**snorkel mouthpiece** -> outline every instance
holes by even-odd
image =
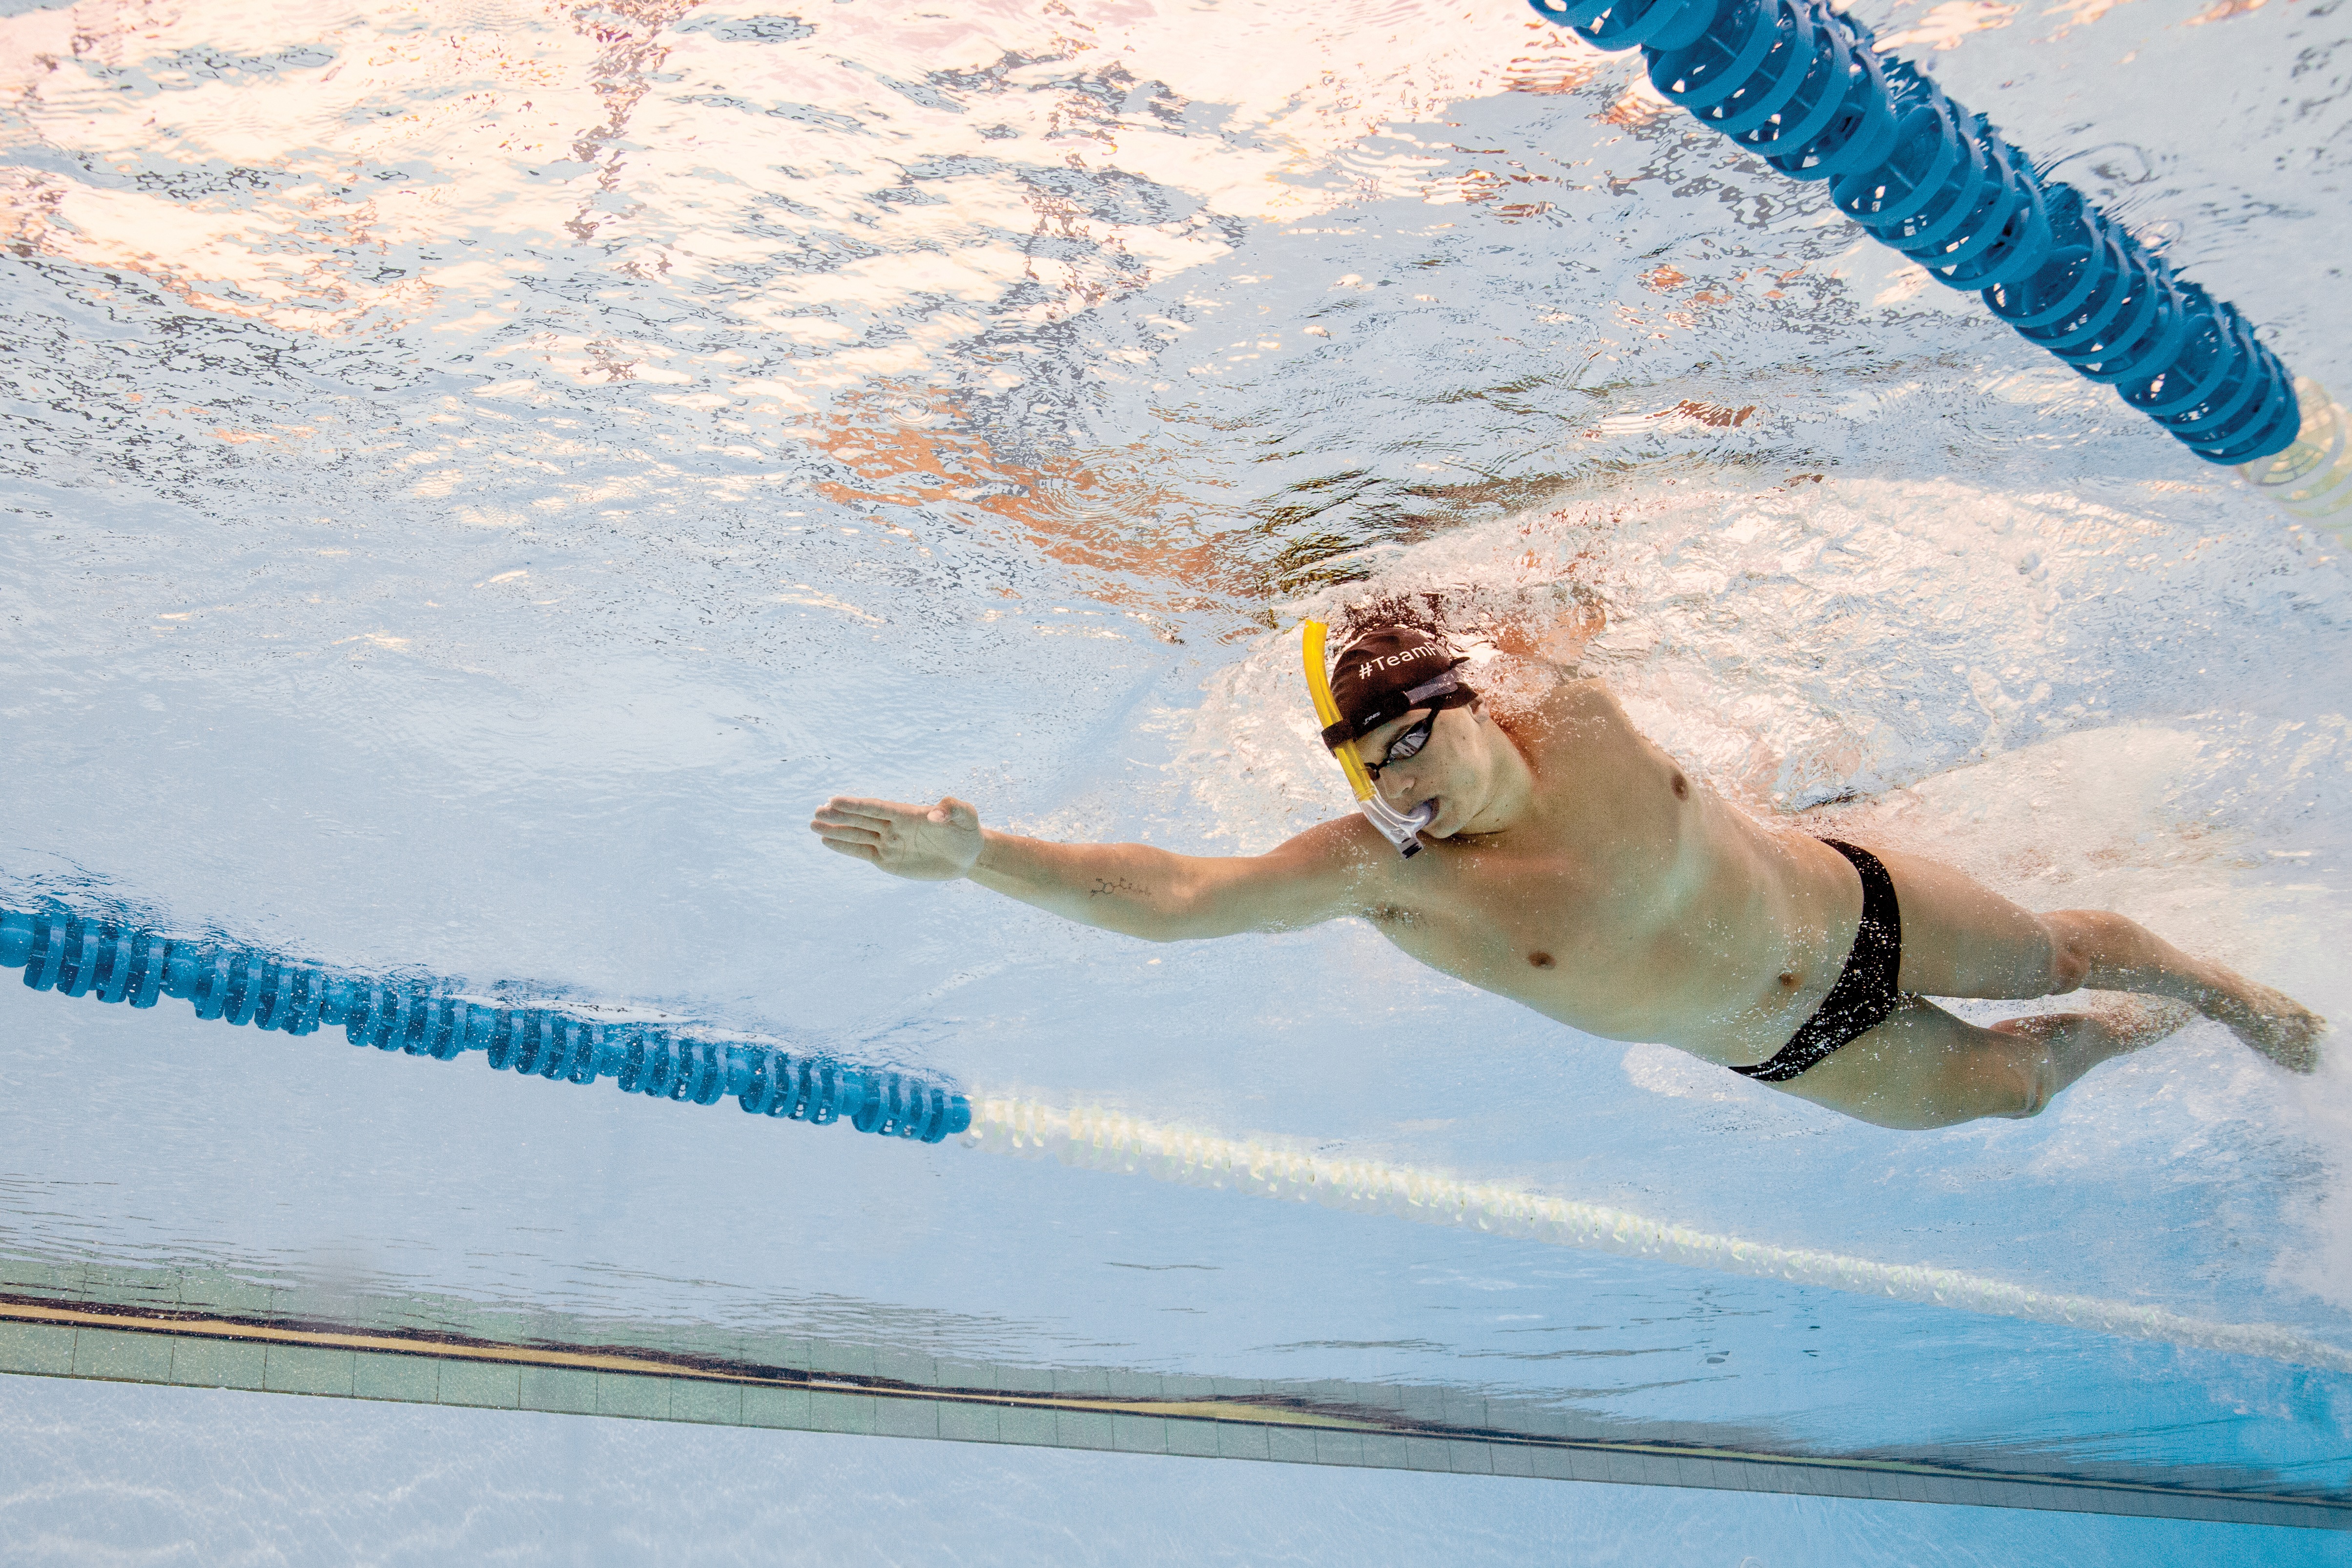
[[[1375,795],[1358,800],[1358,810],[1397,847],[1402,857],[1409,858],[1422,851],[1418,836],[1434,818],[1435,805],[1426,803],[1409,813],[1402,812]]]
[[[1318,718],[1355,795],[1358,810],[1408,858],[1421,851],[1418,836],[1434,817],[1434,806],[1427,803],[1411,812],[1402,812],[1380,796],[1364,767],[1352,740],[1329,741],[1342,720],[1325,669],[1328,626],[1322,622],[1308,619],[1304,625],[1302,649],[1305,670]]]

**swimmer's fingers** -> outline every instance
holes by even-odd
[[[816,820],[819,824],[879,828],[921,817],[927,808],[876,799],[835,796],[816,812]]]
[[[856,854],[889,874],[918,880],[950,880],[969,873],[983,844],[977,813],[967,804],[949,798],[929,808],[861,797],[835,796],[817,811],[810,826],[831,847]]]

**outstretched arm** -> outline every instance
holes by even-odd
[[[984,829],[970,805],[949,797],[929,807],[855,797],[835,797],[810,824],[829,847],[910,879],[946,880],[961,877],[1074,921],[1155,941],[1216,937],[1246,931],[1292,929],[1357,911],[1363,901],[1358,889],[1375,862],[1353,818],[1321,825],[1260,857],[1192,858],[1139,844],[1059,844]]]

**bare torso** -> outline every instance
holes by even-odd
[[[1157,941],[1198,940],[1363,916],[1412,957],[1594,1037],[1666,1043],[1723,1066],[1770,1059],[1821,1006],[1838,979],[1861,923],[1861,878],[1843,856],[1796,830],[1759,823],[1688,778],[1596,680],[1565,680],[1524,702],[1429,713],[1425,744],[1397,758],[1391,744],[1414,720],[1397,716],[1363,738],[1389,805],[1433,812],[1415,856],[1405,859],[1360,815],[1324,823],[1259,856],[1194,858],[1140,844],[1060,844],[984,829],[971,805],[947,797],[932,807],[836,795],[811,823],[831,848],[911,879],[963,878],[1076,921]],[[2029,1116],[2090,1068],[2174,1027],[2159,1009],[2048,1014],[1981,1028],[1922,997],[2036,997],[2087,985],[2173,999],[2222,1021],[2252,1047],[2298,1071],[2312,1070],[2323,1021],[2283,994],[2175,949],[2123,916],[2088,910],[2033,915],[1950,868],[1883,847],[1875,851],[1892,879],[1903,926],[1897,1005],[1893,1014],[1775,1087],[1885,1127],[1941,1127],[1983,1116]]]
[[[1532,807],[1506,831],[1433,841],[1415,858],[1402,860],[1360,822],[1347,829],[1364,845],[1363,913],[1399,948],[1435,968],[1506,996],[1591,1035],[1673,1044],[1715,1062],[1747,1064],[1770,1057],[1820,1005],[1835,981],[1854,937],[1862,909],[1859,879],[1845,859],[1806,836],[1760,825],[1699,785],[1634,727],[1616,700],[1596,680],[1561,683],[1530,710],[1496,714],[1536,774]]]

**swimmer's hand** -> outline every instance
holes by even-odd
[[[930,807],[866,798],[835,796],[817,811],[810,826],[830,849],[862,859],[894,876],[919,880],[952,880],[967,876],[979,858],[984,840],[976,809],[965,802],[948,796]]]

